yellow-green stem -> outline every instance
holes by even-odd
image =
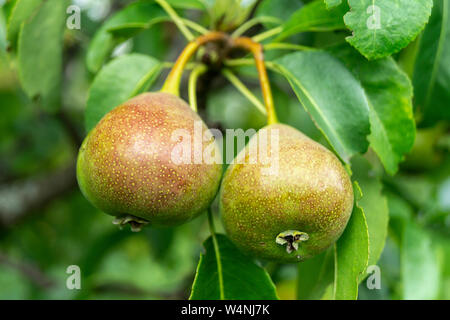
[[[210,31],[199,24],[195,22],[188,19],[182,18],[181,17],[182,22],[188,27],[197,32],[204,35],[205,34],[209,32]]]
[[[268,77],[264,59],[263,49],[262,45],[254,41],[250,38],[246,37],[242,37],[234,39],[233,46],[240,47],[249,51],[253,54],[256,67],[258,71],[260,83],[267,113],[268,124],[273,124],[278,122],[275,110],[273,98],[269,80]]]
[[[179,56],[168,76],[160,92],[170,93],[179,96],[179,87],[182,75],[186,65],[198,49],[198,48],[204,44],[212,41],[223,40],[227,40],[229,36],[224,33],[220,32],[211,32],[204,35],[198,37],[187,45]]]
[[[260,42],[266,39],[276,35],[282,32],[283,28],[280,26],[275,28],[274,28],[267,31],[259,34],[253,37],[252,40],[256,42]]]
[[[170,17],[188,41],[193,41],[194,37],[194,36],[186,26],[181,17],[179,17],[175,10],[171,7],[169,3],[166,2],[166,0],[155,0],[166,12]]]
[[[206,72],[207,68],[204,64],[199,64],[192,70],[190,74],[188,87],[189,95],[189,104],[193,111],[197,112],[197,99],[196,90],[197,86],[196,86],[198,78],[205,72]]]
[[[288,43],[284,43],[280,42],[279,43],[275,42],[273,43],[271,43],[264,45],[264,50],[275,50],[279,49],[286,50],[291,50],[308,51],[312,51],[317,50],[316,48],[300,45]]]
[[[267,112],[264,105],[261,102],[245,85],[239,78],[228,69],[223,69],[222,72],[225,78],[226,78],[234,85],[236,89],[242,93],[263,115],[267,115]]]
[[[279,24],[281,23],[281,20],[277,18],[268,16],[258,16],[247,21],[234,31],[231,35],[232,38],[236,38],[240,36],[246,32],[248,30],[254,26],[260,23],[269,22],[271,22]]]
[[[224,63],[225,66],[230,67],[250,66],[255,65],[255,63],[254,59],[248,58],[239,58],[237,59],[233,59],[225,60]],[[267,61],[264,62],[266,68],[279,73],[280,72],[276,67],[273,62]]]

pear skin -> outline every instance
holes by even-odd
[[[344,167],[334,154],[296,129],[282,124],[273,124],[262,129],[252,137],[247,145],[237,156],[234,163],[229,166],[223,178],[220,194],[220,206],[225,229],[229,237],[242,251],[259,258],[282,262],[296,262],[305,260],[327,249],[338,239],[344,230],[351,215],[354,202],[352,183]],[[264,161],[259,155],[257,161],[250,161],[251,150],[261,151],[262,130],[266,130],[268,157],[271,161]],[[278,141],[271,138],[273,133],[278,134]]]
[[[204,212],[213,200],[218,190],[222,172],[221,162],[196,161],[207,149],[220,158],[220,151],[211,133],[201,119],[183,100],[172,94],[159,92],[142,94],[117,107],[107,114],[87,136],[80,149],[77,164],[77,178],[82,192],[91,203],[104,212],[119,218],[118,224],[129,223],[137,229],[142,224],[149,223],[155,225],[176,225],[186,222]],[[183,133],[192,139],[187,152],[174,152],[178,150],[187,150],[180,148],[186,137],[177,135],[177,131]],[[195,126],[200,127],[200,145],[194,143]]]

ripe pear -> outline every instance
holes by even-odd
[[[220,152],[212,134],[200,118],[184,101],[173,94],[159,92],[142,94],[117,107],[104,116],[94,129],[88,134],[81,147],[77,163],[77,177],[80,188],[87,199],[95,206],[106,213],[117,217],[116,223],[121,224],[130,223],[132,228],[138,230],[142,224],[163,225],[175,225],[183,223],[199,215],[210,205],[218,190],[222,173],[222,165],[215,157],[221,158]],[[203,157],[207,150],[211,151],[208,162]]]
[[[346,171],[336,156],[327,149],[292,127],[280,124],[273,124],[262,129],[252,137],[247,145],[237,156],[224,175],[220,193],[220,206],[225,229],[230,238],[241,250],[259,258],[283,262],[296,262],[305,260],[319,253],[329,247],[339,238],[346,226],[351,214],[354,200],[352,184]],[[251,158],[252,150],[258,150],[258,159]],[[267,155],[262,158],[261,151]]]

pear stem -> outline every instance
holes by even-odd
[[[261,102],[245,85],[233,72],[228,69],[223,69],[222,72],[223,76],[233,84],[235,88],[245,96],[265,117],[267,113],[265,106]]]
[[[279,26],[261,33],[253,37],[252,40],[256,42],[261,42],[266,39],[276,35],[282,32],[283,31],[283,27]]]
[[[256,67],[258,71],[260,83],[267,112],[267,116],[268,124],[273,124],[278,122],[275,110],[273,98],[265,64],[263,50],[263,46],[260,44],[247,37],[241,37],[234,40],[233,45],[247,50],[253,54]]]
[[[170,93],[179,96],[179,87],[182,75],[187,63],[197,51],[199,47],[209,42],[221,40],[228,41],[228,35],[224,33],[220,32],[210,32],[206,34],[198,37],[187,45],[179,56],[168,76],[160,92]]]
[[[211,234],[211,235],[215,236],[216,231],[215,230],[214,222],[213,217],[212,210],[210,207],[207,212],[208,220],[209,229]]]
[[[182,22],[188,27],[202,35],[206,34],[210,31],[201,25],[191,20],[185,18],[181,18]]]
[[[166,0],[155,0],[166,12],[179,29],[184,36],[188,41],[192,41],[194,38],[194,36],[186,26],[186,25],[182,18],[179,17],[175,10],[171,7],[169,3],[166,2]]]
[[[179,56],[168,76],[161,90],[163,92],[170,93],[179,96],[179,87],[184,69],[191,58],[201,46],[209,42],[218,41],[227,41],[233,47],[238,47],[247,50],[253,54],[256,67],[258,71],[260,83],[267,112],[268,125],[273,124],[278,122],[274,106],[274,102],[265,64],[264,58],[263,47],[260,43],[258,43],[247,37],[240,37],[232,40],[226,33],[213,31],[198,37],[187,45]]]
[[[318,49],[311,47],[300,45],[288,43],[278,42],[273,42],[275,43],[271,43],[264,45],[264,50],[278,50],[276,49],[287,50],[306,51],[318,51]]]
[[[188,87],[189,97],[189,104],[193,111],[197,112],[197,94],[196,96],[197,82],[198,78],[204,73],[206,72],[207,68],[204,64],[199,64],[192,70],[190,74]]]
[[[259,16],[249,20],[243,24],[232,33],[231,36],[232,38],[236,38],[240,36],[254,26],[260,23],[268,22],[271,23],[281,24],[283,22],[279,19],[274,17],[268,16]]]

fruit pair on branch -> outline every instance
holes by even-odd
[[[144,225],[175,225],[184,223],[207,211],[218,192],[225,230],[233,242],[244,251],[262,259],[292,262],[304,260],[326,249],[337,240],[345,228],[353,209],[353,193],[351,181],[343,166],[334,154],[296,129],[278,123],[261,45],[247,37],[233,37],[221,32],[209,32],[189,42],[180,55],[159,92],[145,93],[131,99],[106,114],[86,138],[80,149],[77,165],[77,178],[83,194],[99,209],[116,217],[116,224],[130,224],[133,230],[138,230]],[[180,80],[187,64],[199,48],[210,42],[224,42],[229,48],[240,48],[252,53],[258,72],[266,110],[268,125],[253,136],[245,148],[237,155],[235,161],[227,169],[222,180],[222,165],[221,161],[200,163],[181,161],[177,158],[181,154],[173,152],[182,141],[173,138],[173,133],[182,130],[190,137],[194,137],[195,123],[201,123],[202,131],[201,149],[195,148],[195,142],[190,144],[189,154],[193,159],[199,151],[203,154],[206,150],[216,156],[221,153],[213,135],[196,112],[195,101],[191,100],[191,107],[179,97]],[[249,161],[250,151],[264,148],[277,161],[276,172],[270,170],[272,164],[260,159]],[[277,139],[268,141],[261,133]]]

